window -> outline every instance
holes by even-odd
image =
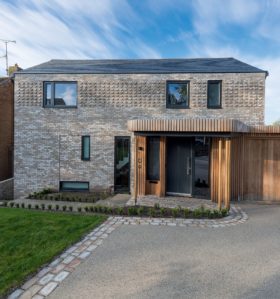
[[[208,84],[208,90],[207,107],[210,108],[221,108],[221,95],[222,85],[222,81],[210,81],[209,79]]]
[[[159,180],[160,178],[159,171],[160,173],[160,162],[159,158],[160,142],[160,137],[150,137],[148,138],[147,147],[147,179],[150,180]]]
[[[90,136],[82,136],[82,150],[81,159],[85,161],[89,161],[90,159]]]
[[[166,96],[166,107],[169,108],[181,109],[188,108],[189,106],[189,81],[167,81]]]
[[[44,107],[76,107],[77,105],[77,83],[75,82],[44,82]]]
[[[60,184],[60,190],[63,191],[88,191],[89,189],[89,182],[85,182],[69,181],[61,181]]]

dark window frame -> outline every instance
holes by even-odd
[[[208,80],[207,83],[207,108],[210,109],[221,109],[222,107],[222,80]],[[220,84],[220,104],[218,105],[210,105],[209,102],[209,88],[210,84],[215,84],[218,83]]]
[[[90,161],[91,153],[91,140],[90,135],[85,135],[81,136],[81,160],[86,161]],[[89,157],[87,158],[84,157],[84,146],[85,148],[84,140],[87,138],[89,138]]]
[[[89,181],[60,181],[59,184],[59,188],[60,192],[89,192],[90,188],[90,186]],[[88,187],[87,189],[66,189],[62,188],[63,184],[64,183],[86,183]]]
[[[78,85],[77,81],[44,81],[43,84],[43,108],[56,108],[60,109],[77,108],[78,104]],[[76,105],[54,105],[55,95],[55,84],[75,84],[76,86],[76,94],[77,96],[76,101]],[[51,105],[46,105],[47,88],[47,84],[51,84]]]
[[[160,136],[150,136],[152,137],[148,137],[146,143],[147,152],[146,163],[146,180],[153,181],[160,181]],[[149,165],[148,167],[150,160],[149,162],[149,157],[150,145],[149,147],[150,138],[157,139],[158,141],[159,148],[158,149],[158,172],[156,177],[151,177],[149,171]]]
[[[128,183],[128,189],[122,188],[123,191],[128,191],[126,192],[130,193],[131,173],[131,136],[125,136],[119,135],[121,136],[115,136],[114,139],[114,191],[118,191],[116,187],[116,162],[117,158],[116,145],[116,141],[119,139],[128,139],[129,151],[129,166]]]
[[[166,108],[169,109],[190,109],[190,80],[167,80],[166,83]],[[168,85],[171,84],[187,84],[188,86],[188,93],[186,106],[180,106],[172,105],[168,104],[168,100],[169,90]]]

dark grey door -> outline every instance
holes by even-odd
[[[166,193],[173,194],[192,195],[193,173],[193,167],[192,148],[193,140],[192,138],[170,137],[167,142],[167,180]]]

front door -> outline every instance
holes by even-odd
[[[167,194],[174,195],[192,195],[193,175],[193,156],[192,151],[193,138],[175,137],[170,137],[167,141],[167,183],[166,190]]]

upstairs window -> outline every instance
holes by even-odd
[[[189,81],[167,81],[166,96],[166,108],[171,108],[180,109],[189,108]]]
[[[208,83],[208,90],[207,103],[207,107],[210,108],[220,108],[222,107],[221,98],[222,85],[222,81],[215,81],[209,80]]]
[[[82,152],[81,159],[85,161],[89,161],[90,159],[90,136],[82,136]]]
[[[44,107],[55,107],[59,108],[72,107],[77,107],[77,83],[75,82],[44,82]]]

